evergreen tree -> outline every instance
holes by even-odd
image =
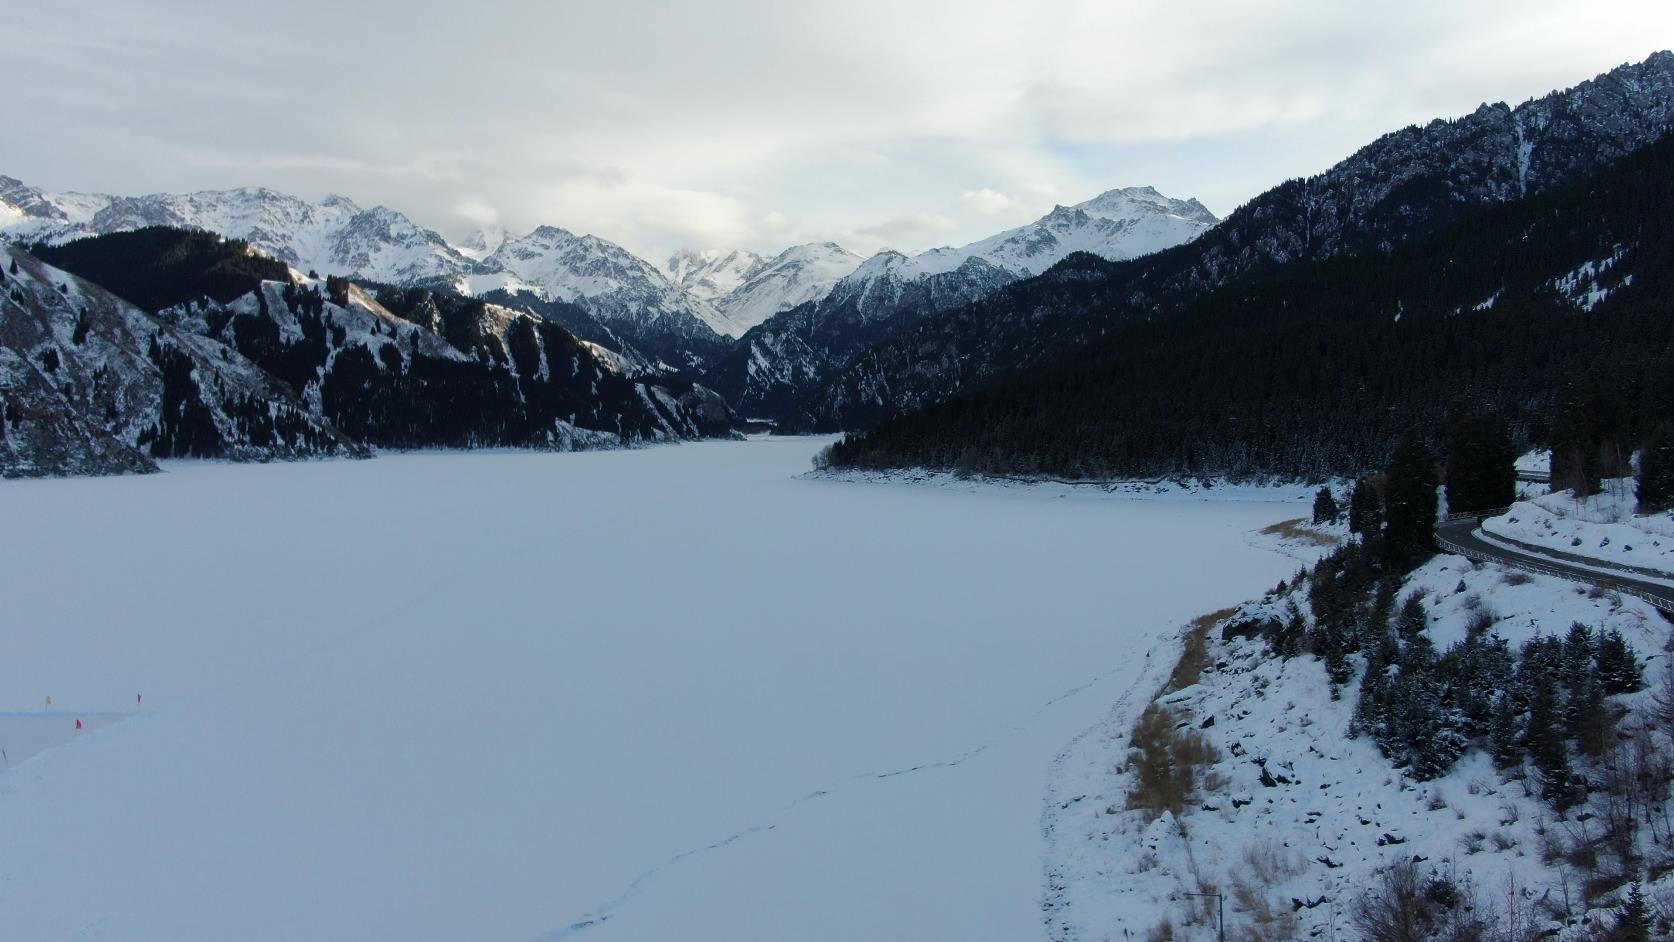
[[[1516,707],[1515,699],[1509,691],[1503,691],[1495,701],[1489,732],[1489,750],[1495,765],[1501,769],[1510,769],[1521,765],[1524,755],[1521,741],[1520,712]]]
[[[1351,493],[1348,517],[1348,526],[1351,533],[1362,535],[1377,533],[1382,527],[1382,509],[1380,497],[1370,482],[1364,478],[1359,478],[1356,482]]]
[[[1385,519],[1385,559],[1391,567],[1400,570],[1411,570],[1434,553],[1434,535],[1437,504],[1434,458],[1415,433],[1407,432],[1397,447],[1387,471],[1388,485]]]
[[[1590,627],[1580,622],[1573,622],[1562,644],[1562,655],[1561,680],[1566,689],[1572,693],[1582,691],[1593,671],[1595,648],[1594,636]]]
[[[1652,922],[1648,904],[1640,883],[1636,880],[1631,886],[1627,897],[1618,909],[1610,938],[1612,942],[1651,942]]]
[[[1597,673],[1604,693],[1608,695],[1617,695],[1638,691],[1644,686],[1642,665],[1621,633],[1613,628],[1600,634],[1596,646]]]
[[[1340,508],[1328,487],[1321,487],[1317,493],[1313,507],[1313,524],[1323,524],[1336,523],[1341,513]]]
[[[1404,602],[1395,620],[1395,626],[1402,639],[1409,640],[1424,634],[1428,626],[1428,613],[1419,594],[1415,592]]]
[[[1558,690],[1550,677],[1542,677],[1532,691],[1525,746],[1540,776],[1541,797],[1561,812],[1566,812],[1580,800],[1574,774],[1570,764],[1568,744],[1558,714]]]
[[[1642,448],[1637,479],[1637,499],[1641,513],[1653,513],[1674,507],[1674,425],[1664,423],[1649,437]]]
[[[1449,511],[1456,513],[1472,513],[1509,506],[1515,499],[1516,476],[1515,467],[1516,451],[1503,422],[1488,417],[1456,412],[1449,418],[1446,443],[1446,483]]]

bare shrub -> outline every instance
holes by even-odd
[[[1177,816],[1194,800],[1203,782],[1204,769],[1222,759],[1220,753],[1198,731],[1183,727],[1178,713],[1154,701],[1144,712],[1135,727],[1130,743],[1128,766],[1135,776],[1126,801],[1129,810],[1144,810],[1154,817],[1167,810]]]
[[[1474,887],[1468,879],[1455,879],[1451,873],[1424,874],[1412,860],[1393,863],[1382,870],[1369,888],[1354,902],[1350,910],[1350,920],[1366,942],[1491,942],[1495,937],[1496,915],[1478,899]]]

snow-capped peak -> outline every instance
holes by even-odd
[[[705,300],[695,297],[669,280],[662,271],[613,242],[591,235],[578,235],[554,226],[542,225],[523,237],[507,238],[484,262],[542,289],[549,298],[584,303],[600,319],[644,326],[656,325],[660,330],[686,336],[708,332],[730,337],[740,335],[744,330]]]
[[[836,283],[855,270],[862,261],[861,257],[832,242],[822,242],[791,246],[770,260],[763,260],[749,277],[717,302],[717,308],[743,327],[749,328],[782,311],[825,297]]]
[[[665,270],[672,281],[696,297],[712,302],[718,302],[761,270],[769,260],[753,252],[734,249],[709,249],[699,250],[683,249],[674,253],[667,261]]]

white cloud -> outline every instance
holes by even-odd
[[[983,215],[993,215],[1007,210],[1014,206],[1015,202],[1008,194],[984,187],[977,190],[965,190],[960,195],[961,204]]]
[[[1674,5],[1644,0],[1588,5],[1562,0],[1421,0],[1385,6],[1325,0],[1047,0],[1033,5],[987,0],[854,0],[841,4],[625,1],[584,6],[525,0],[487,5],[464,18],[445,0],[293,0],[282,12],[195,0],[19,4],[6,13],[11,71],[54,78],[12,85],[0,170],[46,187],[130,193],[260,184],[315,197],[339,191],[364,204],[385,203],[453,236],[492,208],[512,230],[550,223],[615,239],[651,257],[677,245],[733,245],[771,252],[791,241],[833,237],[860,251],[878,239],[908,250],[964,241],[1115,186],[1149,184],[1224,211],[1283,178],[1322,169],[1381,132],[1433,117],[1468,113],[1480,100],[1523,100],[1647,55],[1674,33]]]

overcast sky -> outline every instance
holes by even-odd
[[[1150,184],[1224,214],[1279,180],[1322,170],[1382,132],[1500,100],[1516,103],[1674,45],[1674,2],[1475,2],[1238,2],[802,0],[650,3],[614,0],[201,3],[190,0],[0,0],[7,80],[0,112],[0,171],[41,187],[127,194],[263,185],[313,199],[338,192],[366,205],[384,203],[453,238],[487,223],[522,231],[544,222],[602,235],[660,262],[675,247],[739,246],[770,253],[794,242],[831,239],[865,254],[885,245],[909,251],[972,240],[1117,186]]]

